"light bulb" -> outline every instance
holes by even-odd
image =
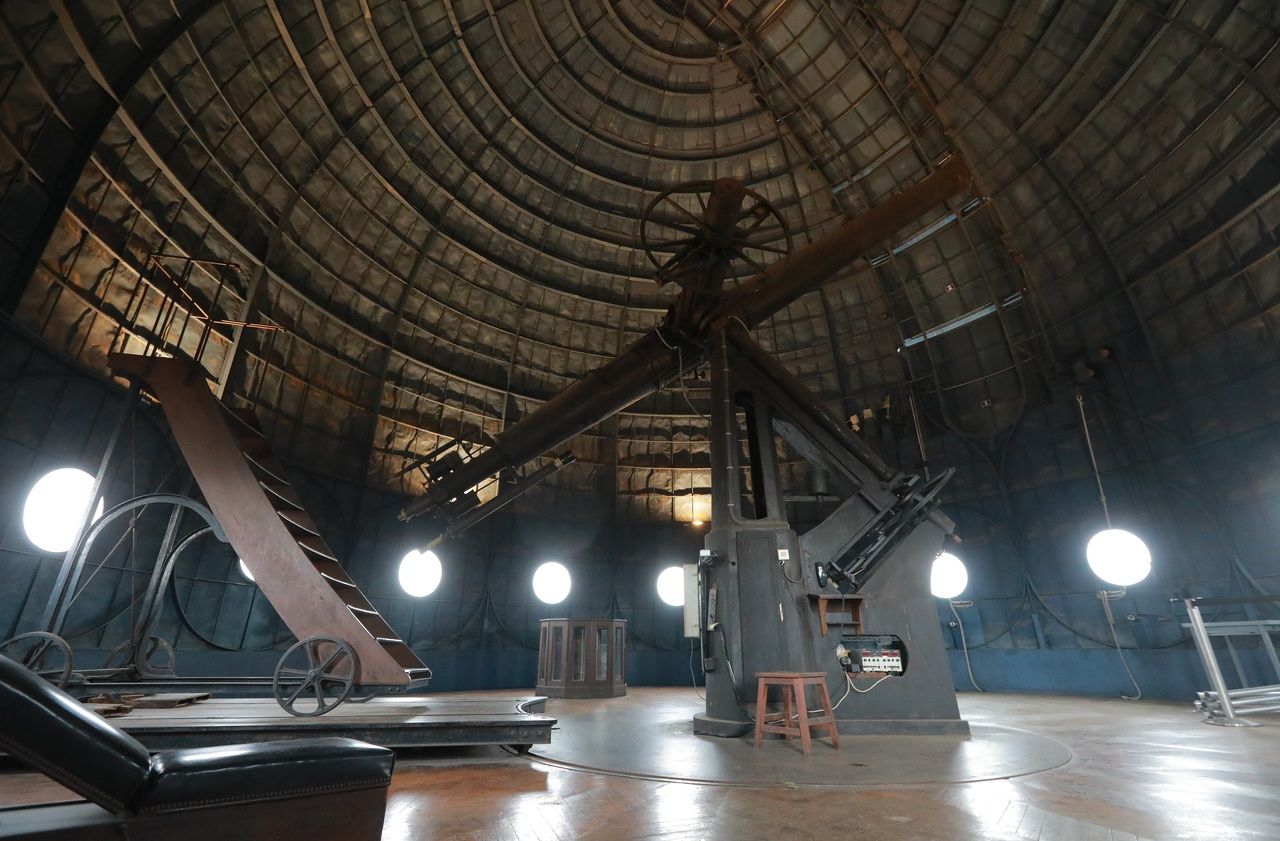
[[[939,554],[933,563],[931,574],[931,592],[936,597],[950,600],[955,598],[961,594],[967,586],[968,580],[967,570],[963,562],[957,556],[944,552]]]
[[[539,600],[547,604],[558,604],[568,597],[571,587],[571,579],[569,571],[562,564],[553,561],[545,563],[538,567],[534,574],[532,583],[535,594]]]
[[[77,468],[60,468],[49,472],[36,482],[27,496],[23,509],[23,526],[28,539],[41,550],[56,553],[67,552],[76,538],[90,504],[94,481],[94,476]],[[100,518],[104,509],[104,502],[99,498],[93,520]]]
[[[656,586],[659,597],[665,604],[675,607],[683,606],[685,598],[683,570],[679,567],[674,566],[664,569],[658,576]]]
[[[407,553],[401,561],[398,572],[399,584],[407,595],[417,598],[421,598],[431,594],[439,585],[442,579],[442,565],[437,555],[430,550],[420,551],[415,549]]]
[[[1109,528],[1099,532],[1091,538],[1086,547],[1086,557],[1089,565],[1098,577],[1113,585],[1124,587],[1139,583],[1150,574],[1152,563],[1150,551],[1143,541],[1131,532],[1121,529]]]

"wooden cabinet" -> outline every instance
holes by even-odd
[[[556,698],[594,698],[622,696],[626,694],[625,667],[626,620],[606,619],[545,619],[540,622],[538,667],[536,693]]]
[[[832,626],[843,626],[851,629],[847,632],[856,635],[863,633],[862,622],[863,596],[850,594],[846,595],[815,594],[811,593],[808,598],[817,605],[821,635],[826,636]]]

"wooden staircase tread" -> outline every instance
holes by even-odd
[[[248,419],[240,414],[240,410],[234,409],[222,403],[218,403],[224,410],[224,415],[228,420],[232,433],[236,435],[249,435],[265,441],[265,435],[255,422],[251,423]]]
[[[309,534],[319,537],[320,535],[314,522],[308,514],[303,509],[277,509],[276,512],[288,525],[295,527]]]
[[[341,564],[332,551],[322,539],[314,535],[305,535],[296,538],[299,545],[308,552],[319,556],[326,560],[341,566]]]
[[[257,424],[257,417],[256,413],[252,408],[246,407],[237,407],[223,401],[219,400],[219,404],[226,414],[232,417],[239,423],[256,431],[261,431]]]
[[[268,494],[298,510],[303,510],[303,506],[290,485],[286,483],[274,482],[259,480],[259,484]],[[278,509],[276,513],[280,513]]]
[[[273,464],[269,466],[265,463],[269,460],[261,456],[256,456],[244,452],[244,456],[251,469],[257,474],[260,481],[264,478],[289,486],[288,478],[283,475],[283,469]]]
[[[403,668],[406,674],[412,676],[414,672],[419,671],[424,672],[423,679],[429,678],[431,673],[429,668],[421,661],[407,643],[402,643],[398,646],[389,647],[385,650],[396,660],[398,665]]]
[[[357,585],[352,582],[337,578],[336,578],[328,573],[321,571],[320,576],[332,585],[336,585],[343,588],[358,589]]]
[[[356,619],[375,640],[380,641],[386,639],[398,639],[397,633],[380,615],[360,614],[354,614]]]
[[[321,557],[311,559],[313,567],[322,574],[327,575],[348,584],[353,584],[352,580],[343,567],[335,561]]]
[[[269,446],[265,440],[261,439],[254,439],[247,436],[233,435],[237,446],[243,454],[249,457],[261,458],[270,455],[270,451]]]
[[[352,592],[345,591],[341,594],[346,605],[354,611],[363,614],[370,614],[375,615],[381,618],[381,614],[377,610],[364,596],[363,592],[357,590]]]

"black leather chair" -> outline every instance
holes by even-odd
[[[350,739],[327,738],[243,744],[209,748],[164,751],[151,755],[143,745],[12,660],[0,656],[0,748],[90,801],[82,803],[0,809],[0,839],[96,841],[102,839],[208,841],[267,841],[380,838],[394,755],[390,750]]]

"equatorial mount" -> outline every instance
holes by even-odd
[[[770,201],[735,178],[685,182],[659,193],[644,210],[640,223],[640,244],[657,270],[654,277],[660,285],[675,283],[682,287],[708,293],[706,279],[709,272],[723,278],[745,278],[763,271],[765,266],[792,251],[791,233],[781,213]],[[718,292],[719,282],[712,284]]]

